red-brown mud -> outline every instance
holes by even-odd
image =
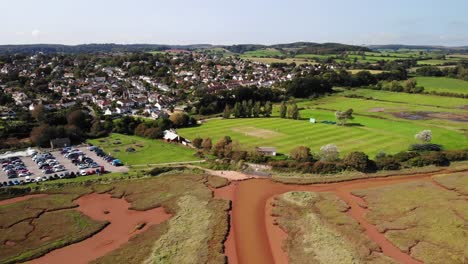
[[[0,201],[0,206],[7,205],[19,202],[28,200],[30,199],[44,197],[48,195],[46,194],[30,194],[32,195],[27,195],[13,198],[9,199],[3,200]]]
[[[166,213],[164,208],[157,208],[145,211],[141,211],[129,210],[129,203],[123,199],[112,198],[110,194],[98,194],[94,193],[80,197],[74,202],[80,205],[76,209],[95,220],[100,221],[107,221],[111,223],[100,232],[89,238],[82,241],[60,249],[54,250],[42,257],[33,260],[28,263],[60,264],[64,263],[71,264],[75,264],[87,263],[104,255],[118,248],[127,242],[133,236],[147,230],[150,226],[158,224],[168,219],[172,216]],[[145,227],[140,229],[136,228],[145,222]]]
[[[235,228],[235,224],[232,220],[232,209],[229,213],[230,228],[228,235],[224,244],[224,248],[225,246],[224,252],[228,259],[228,263],[239,263],[237,256],[236,244],[236,240],[235,235],[233,231]],[[238,182],[233,182],[226,187],[216,189],[212,189],[214,194],[215,198],[233,201],[235,200],[236,193]],[[232,202],[230,206],[234,206]]]
[[[332,192],[336,194],[352,208],[347,213],[360,223],[371,240],[377,243],[385,255],[401,263],[421,263],[396,247],[386,239],[383,233],[378,232],[377,228],[365,219],[366,203],[363,199],[351,194],[352,190],[364,189],[420,180],[429,180],[433,174],[416,174],[418,175],[396,176],[384,178],[363,179],[345,182],[325,184],[305,185],[297,185],[277,183],[266,179],[252,179],[236,183],[235,191],[232,184],[216,190],[216,196],[230,198],[233,202],[231,214],[231,230],[225,245],[229,263],[256,264],[287,263],[287,254],[282,250],[281,246],[286,236],[278,226],[273,224],[274,218],[271,214],[270,202],[273,197],[290,191]],[[234,191],[234,195],[227,195]],[[235,248],[235,252],[231,251]]]

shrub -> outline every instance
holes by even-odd
[[[437,144],[426,143],[424,144],[414,144],[410,145],[409,150],[412,151],[416,151],[420,152],[425,151],[440,151],[442,150],[442,146]]]
[[[293,159],[299,162],[305,162],[310,160],[311,159],[311,155],[310,148],[304,146],[300,146],[292,150],[290,154]]]
[[[404,152],[400,152],[394,155],[393,154],[393,159],[397,162],[405,162],[409,160],[418,156],[420,155],[416,152],[410,152],[402,151]]]
[[[259,152],[255,151],[248,152],[246,160],[250,162],[257,163],[262,163],[267,161],[268,159],[265,155]]]
[[[409,163],[412,166],[419,167],[431,165],[442,166],[446,166],[450,165],[450,162],[443,153],[437,152],[429,152],[421,155],[410,160]]]
[[[383,157],[385,158],[378,159],[375,163],[376,166],[378,170],[400,170],[401,166],[402,165],[398,162],[392,157]]]
[[[337,146],[333,144],[328,144],[326,145],[325,145],[320,148],[320,155],[322,159],[322,160],[329,161],[334,161],[338,159],[339,155],[339,151]]]
[[[335,162],[317,161],[313,166],[313,171],[314,173],[323,174],[331,174],[340,172],[343,168],[341,165],[341,164]]]
[[[246,160],[247,156],[247,152],[245,151],[233,151],[232,154],[231,159],[237,162],[238,161],[242,160]]]
[[[346,166],[354,169],[361,172],[365,172],[369,170],[370,164],[368,156],[365,153],[361,152],[351,152],[345,157],[343,161]]]
[[[152,176],[156,176],[163,173],[168,172],[174,169],[170,167],[156,167],[154,168],[148,173]]]
[[[468,150],[451,150],[449,151],[444,151],[443,153],[449,161],[461,161],[468,160]]]

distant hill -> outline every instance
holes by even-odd
[[[349,45],[337,43],[325,43],[321,44],[315,43],[313,45],[309,45],[300,49],[295,52],[298,54],[335,54],[344,52],[349,51],[372,51],[367,47],[361,46]]]
[[[295,43],[276,44],[272,45],[250,44],[226,45],[197,44],[189,45],[175,45],[153,44],[94,44],[72,45],[48,44],[14,45],[0,45],[0,54],[12,54],[16,53],[33,54],[38,52],[49,53],[104,53],[127,52],[138,52],[161,51],[173,49],[190,50],[197,50],[221,48],[229,51],[233,53],[242,54],[246,52],[253,51],[262,50],[270,48],[276,49],[285,54],[336,54],[348,51],[362,51],[381,50],[386,49],[390,50],[409,49],[450,51],[455,52],[468,53],[468,46],[460,47],[450,47],[423,45],[402,45],[398,44],[386,45],[379,45],[361,46],[333,43],[293,42]]]
[[[438,51],[446,51],[451,52],[449,51],[458,52],[468,52],[468,46],[452,47],[443,46],[427,45],[410,45],[394,44],[390,44],[388,45],[369,45],[368,48],[375,50],[398,50],[402,49],[415,50]]]
[[[0,45],[0,54],[11,53],[19,53],[32,54],[40,52],[47,53],[92,53],[115,52],[137,52],[162,51],[172,49],[185,49],[190,50],[208,48],[212,47],[212,45],[206,44],[182,45],[173,45],[151,44],[131,44],[127,45],[119,44],[94,44],[72,45],[48,44],[33,44],[29,45]]]

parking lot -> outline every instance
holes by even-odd
[[[5,163],[10,163],[15,164],[10,166],[16,166],[25,167],[20,169],[28,176],[20,174],[19,170],[16,172],[17,176],[13,178],[8,178],[7,172],[0,168],[0,186],[6,183],[17,181],[23,183],[32,179],[37,180],[46,180],[56,176],[61,178],[73,174],[82,176],[84,174],[90,175],[101,169],[103,166],[104,171],[112,173],[115,172],[127,172],[128,168],[124,166],[114,166],[112,165],[94,152],[89,150],[87,147],[80,147],[73,150],[83,153],[81,155],[92,162],[96,167],[90,168],[79,168],[80,164],[74,164],[71,159],[66,158],[59,150],[49,152],[53,156],[49,158],[52,166],[47,166],[49,171],[46,173],[40,168],[39,164],[34,161],[33,160],[32,156],[18,156],[18,159],[14,160],[7,158],[2,161]],[[10,170],[16,171],[14,167]],[[45,153],[39,153],[39,155],[43,155]],[[14,157],[13,153],[10,157]]]

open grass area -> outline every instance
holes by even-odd
[[[148,139],[135,136],[131,136],[119,134],[111,134],[109,137],[97,139],[89,140],[89,143],[98,146],[108,153],[119,159],[127,165],[131,165],[154,164],[176,162],[199,160],[194,155],[195,151],[190,148],[178,144],[163,142],[165,141]],[[135,152],[127,152],[128,148],[133,148]]]
[[[252,149],[257,146],[275,146],[279,152],[288,153],[294,148],[301,145],[308,146],[314,151],[318,151],[321,146],[332,143],[337,145],[341,152],[347,153],[351,151],[363,151],[372,156],[380,151],[391,153],[406,150],[409,145],[415,143],[414,135],[422,130],[429,129],[433,131],[433,142],[442,145],[448,149],[457,149],[462,146],[461,142],[467,142],[465,127],[466,122],[458,121],[466,117],[466,111],[459,107],[468,104],[466,99],[396,93],[368,90],[356,90],[312,100],[303,100],[298,103],[302,120],[292,120],[276,118],[278,114],[278,106],[275,106],[273,118],[210,120],[201,126],[177,130],[181,135],[190,139],[197,137],[210,137],[215,141],[226,135],[240,142],[243,147]],[[312,117],[319,121],[328,120],[335,120],[334,111],[339,110],[345,110],[353,107],[355,114],[355,119],[350,121],[351,125],[343,127],[319,123],[311,124],[308,119]],[[403,113],[411,115],[420,112],[433,113],[417,120],[413,120],[399,114]],[[357,98],[348,98],[344,96],[354,94],[375,99]]]
[[[468,94],[468,81],[458,79],[442,77],[415,77],[419,85],[424,87],[426,91],[445,92],[465,94]]]
[[[381,70],[375,70],[359,69],[354,69],[352,70],[348,70],[348,72],[352,73],[350,74],[355,74],[362,71],[367,71],[371,73],[372,74],[378,74],[384,72]]]
[[[413,94],[394,92],[378,90],[364,89],[345,90],[341,95],[346,96],[355,95],[363,97],[369,99],[387,102],[393,102],[418,106],[429,106],[439,108],[447,108],[443,111],[450,111],[459,109],[468,104],[468,100],[467,99],[452,97],[447,97],[425,94]]]
[[[373,224],[396,246],[413,257],[426,263],[465,263],[466,237],[466,220],[468,216],[468,207],[465,198],[452,191],[441,187],[429,181],[418,181],[414,182],[364,190],[354,191],[353,194],[362,197],[367,201],[369,210],[365,217]]]
[[[287,64],[296,63],[297,65],[306,64],[306,63],[310,64],[314,63],[314,61],[306,59],[290,58],[281,59],[277,58],[269,58],[263,57],[265,58],[246,56],[241,57],[244,59],[246,59],[251,61],[258,62],[267,64],[278,63],[289,63]]]
[[[248,51],[243,53],[242,56],[251,57],[269,57],[280,56],[284,55],[280,50],[272,48],[268,48],[264,49],[260,49],[252,51]]]
[[[346,214],[349,207],[335,195],[331,193],[297,192],[289,192],[280,196],[274,203],[273,214],[279,217],[275,220],[288,234],[284,247],[288,254],[290,263],[387,263],[392,263],[390,260],[381,254],[375,252],[378,247],[374,242],[370,241],[363,232],[363,230],[355,220]]]

